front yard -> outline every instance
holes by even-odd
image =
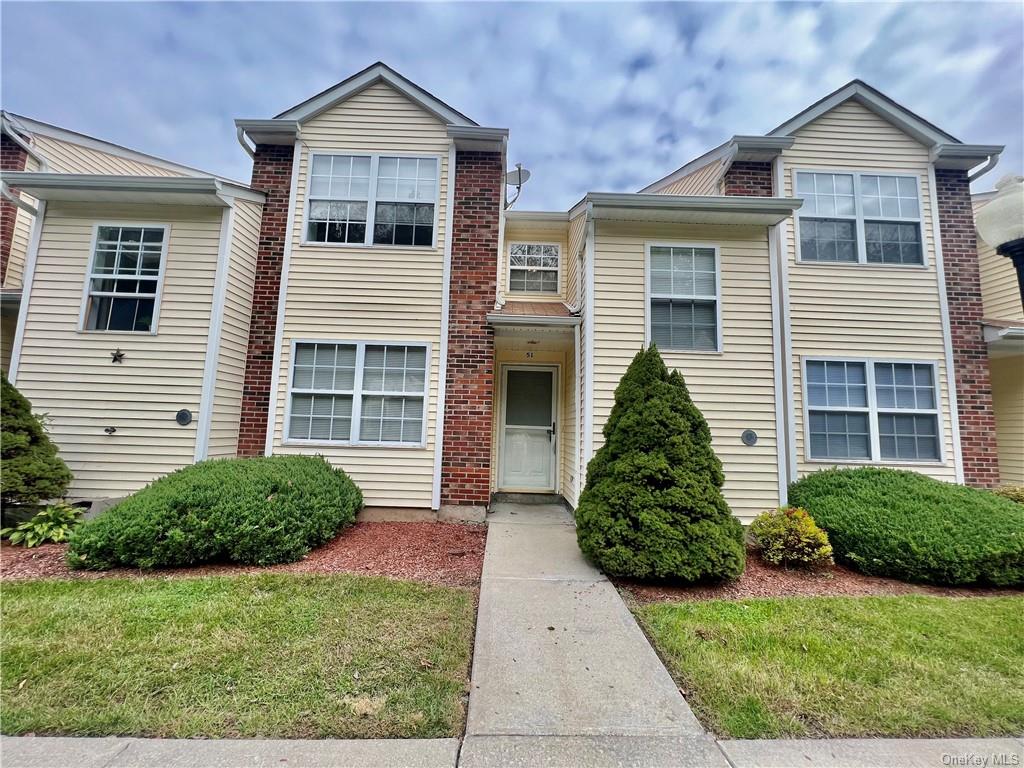
[[[125,735],[158,737],[421,738],[461,735],[475,611],[474,591],[360,576],[262,575],[258,576],[30,581],[3,584],[1,660],[4,734]]]
[[[633,610],[704,724],[722,738],[748,738],[889,736],[908,737],[1019,735],[1024,729],[1024,599],[1017,597],[961,598],[905,596],[878,598],[805,598],[636,604]]]

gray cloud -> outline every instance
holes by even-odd
[[[860,77],[965,141],[1008,145],[998,171],[978,184],[987,189],[1002,172],[1021,172],[1024,117],[1021,5],[1014,3],[809,4],[763,3],[585,4],[282,4],[272,3],[122,4],[8,3],[4,5],[1,87],[5,108],[242,180],[248,178],[248,159],[234,141],[233,117],[270,117],[380,58],[481,124],[511,128],[510,160],[522,162],[535,173],[519,205],[525,208],[567,207],[588,190],[634,191],[736,133],[763,133],[851,78]]]

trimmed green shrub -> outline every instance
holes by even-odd
[[[62,497],[73,478],[66,464],[57,456],[57,448],[47,436],[40,419],[32,413],[29,401],[0,373],[0,494],[0,502],[4,506],[18,504],[34,504],[42,500]]]
[[[186,467],[157,480],[72,532],[67,562],[74,567],[105,569],[120,565],[144,568],[190,565],[207,562],[227,562],[261,565],[295,561],[333,537],[342,527],[352,523],[363,502],[361,491],[343,471],[334,468],[320,456],[278,456],[261,458],[213,460]]]
[[[883,468],[867,467],[854,469],[830,469],[811,474],[790,486],[789,502],[806,508],[828,533],[837,560],[867,574],[935,584],[958,585],[979,583],[1003,586],[1024,585],[1024,508],[993,493],[943,482],[912,472]]]
[[[994,489],[994,493],[998,495],[1011,500],[1020,504],[1024,504],[1024,485],[1006,485]]]
[[[750,533],[759,551],[760,557],[768,563],[790,567],[820,568],[833,564],[832,551],[827,534],[819,528],[806,510],[798,507],[788,507],[764,512],[753,521],[750,527]]]
[[[45,543],[67,541],[73,527],[79,523],[81,510],[62,501],[43,509],[32,518],[13,527],[3,528],[0,532],[0,537],[8,538],[11,544],[33,548]]]
[[[687,581],[737,578],[745,567],[745,550],[742,526],[732,514],[721,492],[724,479],[721,464],[711,446],[711,435],[705,419],[694,404],[678,370],[669,373],[654,345],[636,355],[615,391],[615,403],[603,431],[605,441],[589,464],[587,480],[576,510],[578,544],[585,555],[610,575],[649,579],[669,579]]]

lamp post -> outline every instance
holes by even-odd
[[[976,225],[979,236],[1001,255],[1009,258],[1015,267],[1021,301],[1024,308],[1024,176],[1013,176],[1007,175],[996,184],[997,194],[976,213]]]

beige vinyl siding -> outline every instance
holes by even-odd
[[[197,421],[183,428],[175,422],[175,412],[185,407],[198,416],[221,221],[221,209],[192,206],[141,206],[51,202],[46,211],[29,306],[17,384],[37,412],[49,414],[51,434],[74,476],[70,491],[72,496],[122,496],[193,461]],[[161,223],[169,226],[167,256],[156,334],[83,332],[77,331],[94,227],[98,222]],[[111,352],[118,348],[126,354],[121,365],[111,363]],[[114,435],[104,434],[105,427],[116,427]]]
[[[568,231],[568,248],[563,267],[566,275],[566,285],[565,289],[566,301],[570,306],[575,306],[580,296],[581,283],[583,276],[581,272],[582,258],[582,253],[585,244],[586,224],[586,215],[581,213],[569,222]]]
[[[724,494],[735,515],[746,521],[779,503],[775,421],[775,405],[769,252],[766,227],[608,223],[599,221],[596,228],[594,362],[594,450],[603,443],[602,429],[614,402],[614,391],[633,357],[644,346],[647,309],[645,298],[646,261],[645,244],[653,241],[718,245],[720,254],[723,352],[715,353],[662,351],[665,364],[682,372],[693,398],[710,425],[714,448],[723,463],[726,479]],[[760,438],[754,447],[745,446],[739,437],[745,429],[754,429]]]
[[[834,461],[810,461],[806,459],[801,372],[801,360],[805,356],[918,360],[937,363],[941,396],[940,427],[943,431],[942,463],[912,463],[911,468],[943,480],[955,481],[949,397],[934,242],[936,235],[931,213],[932,189],[929,180],[929,150],[860,104],[848,100],[795,133],[793,146],[783,152],[785,196],[793,196],[794,169],[873,171],[915,176],[919,180],[925,267],[850,265],[796,262],[796,227],[793,218],[786,225],[794,397],[797,468],[800,475],[838,463]]]
[[[659,194],[676,195],[714,195],[719,194],[720,173],[722,165],[721,161],[716,160],[655,191]]]
[[[28,247],[34,216],[21,208],[16,208],[15,222],[7,269],[2,288],[20,288],[22,284]],[[30,156],[26,160],[25,171],[37,171],[39,166],[36,160]],[[33,207],[37,206],[38,200],[22,191],[20,195],[21,200]]]
[[[123,157],[79,144],[35,133],[33,139],[36,150],[46,158],[51,172],[76,174],[131,175],[156,176],[182,176],[187,174],[156,165]]]
[[[503,276],[502,290],[506,300],[541,301],[567,301],[571,303],[567,287],[569,255],[568,230],[568,222],[551,222],[523,221],[507,218],[504,233]],[[558,293],[513,292],[509,289],[510,271],[510,248],[513,243],[546,243],[558,245],[560,264]]]
[[[0,368],[6,376],[9,374],[9,368],[17,324],[17,313],[0,315]]]
[[[230,245],[230,258],[217,368],[208,452],[208,458],[227,458],[236,456],[244,378],[262,208],[260,204],[238,200],[235,205]]]
[[[291,260],[287,289],[273,449],[274,453],[319,453],[351,475],[361,488],[368,506],[429,507],[432,500],[433,448],[436,431],[437,379],[439,353],[449,140],[443,123],[384,84],[376,84],[302,124],[303,143],[295,204]],[[426,445],[422,447],[386,447],[283,444],[283,431],[292,342],[297,339],[320,339],[326,341],[415,341],[431,343]],[[311,152],[391,152],[438,157],[440,170],[436,248],[303,245],[307,169]]]
[[[1005,484],[1024,485],[1024,354],[995,357],[990,360],[993,405],[996,419],[996,434],[1001,482]]]
[[[579,411],[578,384],[576,373],[577,363],[571,336],[565,354],[565,361],[561,373],[561,404],[559,439],[560,481],[559,485],[561,495],[573,506],[577,504],[579,489],[577,474],[578,434]]]
[[[588,262],[593,256],[587,252],[587,243],[588,221],[585,213],[579,213],[570,223],[570,242],[574,251],[582,254],[577,260],[577,269],[573,279],[578,281],[579,314],[581,318],[579,329],[579,357],[576,361],[578,414],[577,443],[576,448],[580,470],[577,495],[574,506],[586,483],[588,456],[588,433],[590,426],[587,421],[587,402],[586,389],[587,367],[591,354],[587,336],[588,330],[593,324],[588,314],[592,301],[586,281]]]
[[[983,310],[985,318],[992,319],[1024,321],[1024,313],[1015,270],[1010,259],[999,254],[979,236],[977,242],[981,279]],[[976,214],[983,204],[976,203],[973,208]]]

